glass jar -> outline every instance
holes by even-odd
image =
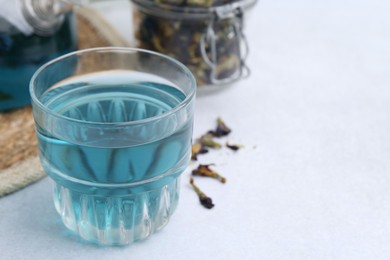
[[[133,0],[133,14],[135,39],[138,43],[138,47],[155,51],[166,54],[182,62],[190,69],[197,79],[198,86],[218,85],[232,82],[249,75],[249,69],[245,63],[249,48],[243,31],[244,13],[258,1],[254,0],[206,0],[202,1],[186,0]]]
[[[76,50],[77,43],[75,17],[71,7],[73,5],[61,0],[16,0],[7,2],[4,8],[0,9],[0,111],[24,106],[30,103],[30,98],[28,87],[30,79],[35,71],[42,65],[48,61],[65,53]],[[0,0],[0,5],[3,1],[7,0]]]

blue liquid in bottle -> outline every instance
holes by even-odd
[[[30,79],[36,70],[42,65],[52,59],[69,52],[76,50],[77,46],[75,17],[73,13],[69,13],[64,16],[64,21],[60,28],[51,36],[42,36],[34,35],[26,36],[14,28],[13,33],[0,32],[0,111],[24,106],[30,103],[30,97],[28,89]]]

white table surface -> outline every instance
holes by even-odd
[[[211,128],[217,116],[221,116],[233,130],[228,141],[244,144],[245,148],[236,153],[224,150],[214,152],[199,158],[201,163],[216,163],[215,169],[227,176],[228,182],[224,185],[212,180],[197,179],[198,185],[213,198],[216,205],[212,210],[203,209],[188,182],[190,169],[183,174],[179,207],[167,226],[148,240],[125,247],[99,247],[81,242],[62,225],[51,200],[51,183],[47,178],[0,200],[0,259],[244,259],[390,259],[390,8],[390,1],[338,0],[319,1],[307,0],[262,0],[252,11],[246,24],[246,30],[251,49],[248,65],[253,69],[251,77],[219,92],[199,95],[196,102],[195,138]],[[131,31],[126,22],[130,20],[126,2],[104,9],[104,14],[129,40]]]

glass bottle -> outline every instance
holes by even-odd
[[[66,53],[77,49],[77,41],[75,16],[72,10],[73,4],[60,0],[0,0],[0,3],[5,7],[0,10],[0,111],[8,110],[14,108],[24,106],[30,104],[30,98],[28,90],[29,81],[34,72],[43,64],[52,59]]]

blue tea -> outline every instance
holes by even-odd
[[[180,117],[171,112],[187,97],[177,88],[167,84],[144,81],[128,81],[124,78],[97,74],[91,77],[55,86],[47,90],[40,98],[41,102],[51,110],[80,124],[93,124],[99,131],[89,131],[88,127],[65,127],[54,136],[37,127],[42,163],[48,175],[55,180],[56,186],[54,194],[56,207],[68,228],[80,232],[84,238],[110,244],[122,244],[130,242],[122,239],[138,240],[163,227],[176,207],[178,198],[179,176],[188,164],[192,131],[192,118],[187,118],[188,122],[178,128]],[[118,132],[107,132],[107,127],[114,128],[131,122],[140,124]],[[160,124],[153,124],[149,120],[161,117]],[[166,112],[172,114],[169,120],[163,119]]]

